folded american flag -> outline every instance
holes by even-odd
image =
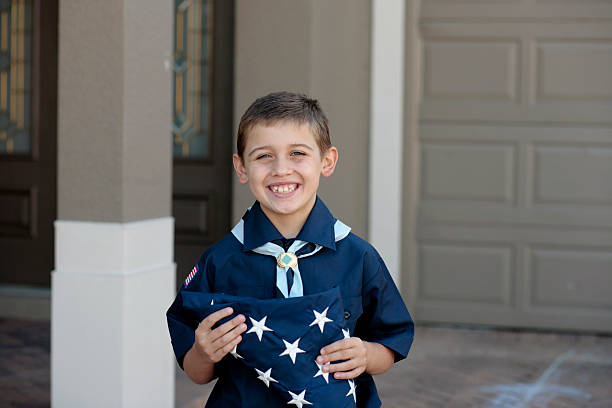
[[[334,289],[317,294],[293,298],[261,300],[253,298],[233,296],[215,293],[204,293],[184,291],[182,295],[183,307],[190,312],[197,321],[201,321],[211,313],[229,306],[233,308],[234,315],[241,314],[245,316],[248,329],[242,336],[242,342],[229,354],[224,358],[232,359],[251,368],[255,379],[263,382],[271,391],[275,392],[289,404],[299,407],[356,407],[355,381],[349,380],[336,380],[332,374],[322,372],[321,367],[315,360],[322,347],[349,336],[344,323],[344,310],[339,288]],[[217,326],[234,317],[230,316],[220,321]]]

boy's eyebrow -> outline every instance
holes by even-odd
[[[249,152],[247,156],[249,157],[259,150],[263,150],[272,147],[269,145],[262,145],[264,146],[259,146],[254,148]],[[300,143],[295,143],[290,145],[290,147],[301,147],[307,149],[314,152],[314,148],[306,144]]]
[[[254,153],[259,150],[261,150],[271,147],[267,145],[263,145],[265,146],[259,146],[252,149],[248,154],[249,157]]]
[[[302,147],[312,151],[314,150],[313,147],[310,146],[306,144],[300,143],[290,144],[291,147]]]

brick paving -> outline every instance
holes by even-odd
[[[570,408],[582,407],[597,408],[612,407],[612,337],[604,336],[492,330],[476,330],[434,327],[419,327],[413,348],[408,358],[394,366],[388,373],[375,377],[385,408],[469,407],[474,408]],[[0,319],[0,407],[40,408],[49,406],[50,392],[49,323]],[[212,385],[201,386],[191,383],[181,371],[177,369],[176,384],[176,408],[202,408]]]
[[[29,408],[36,408],[49,407],[50,401],[50,327],[48,322],[43,322],[0,319],[0,407]]]

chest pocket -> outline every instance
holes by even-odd
[[[344,311],[343,317],[346,325],[350,330],[352,336],[353,334],[357,320],[362,314],[363,310],[362,305],[362,296],[353,296],[344,298],[343,297]]]

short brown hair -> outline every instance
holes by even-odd
[[[272,125],[282,121],[293,122],[297,124],[309,124],[322,156],[330,149],[331,143],[327,118],[316,99],[309,98],[305,95],[283,91],[268,94],[255,100],[244,113],[240,121],[237,138],[237,153],[242,160],[246,144],[247,134],[256,124]]]

